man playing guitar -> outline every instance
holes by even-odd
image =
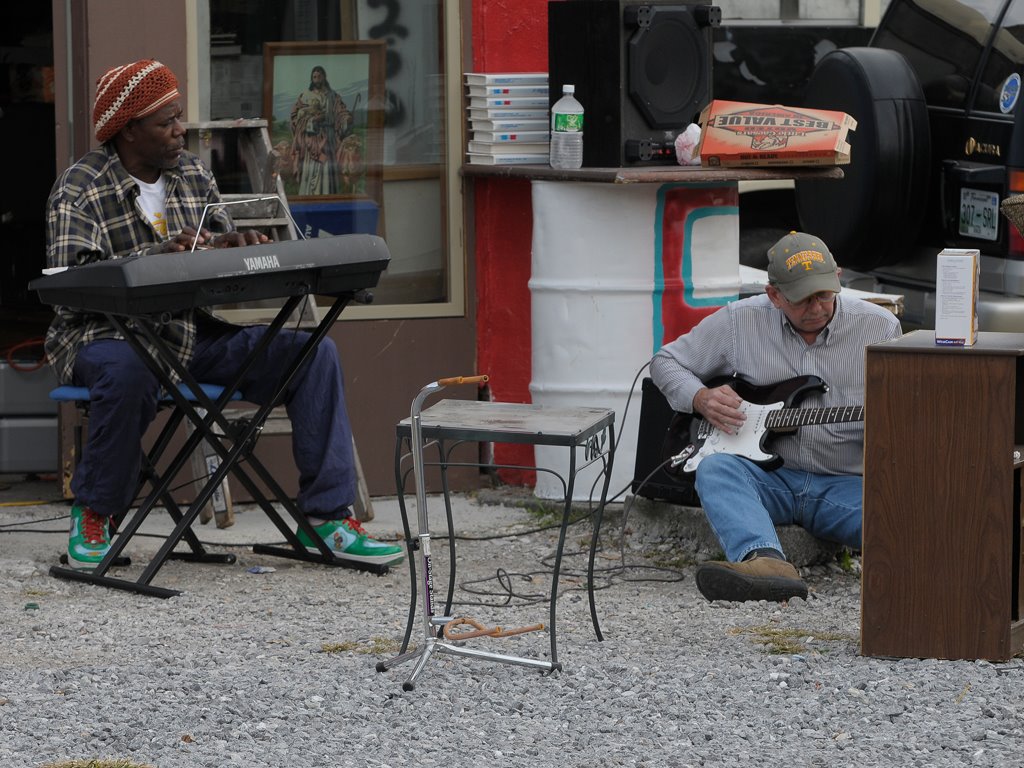
[[[726,435],[736,433],[746,419],[744,402],[729,382],[709,388],[703,383],[738,374],[759,388],[802,376],[817,376],[829,386],[806,394],[802,404],[819,408],[863,404],[865,346],[901,335],[896,316],[872,303],[840,294],[839,269],[826,245],[818,237],[793,231],[768,250],[768,283],[765,294],[731,302],[658,351],[651,365],[651,377],[675,411],[697,414]],[[807,589],[796,568],[786,560],[774,526],[799,525],[817,537],[860,550],[862,513],[863,427],[857,420],[818,425],[776,436],[770,447],[783,463],[773,470],[728,451],[704,456],[696,468],[695,486],[708,519],[728,560],[703,563],[695,574],[698,588],[708,600],[786,600],[807,595]]]

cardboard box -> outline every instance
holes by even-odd
[[[977,305],[979,288],[980,254],[977,249],[958,249],[946,248],[937,256],[936,293],[935,341],[937,345],[958,346],[974,345],[977,337]]]
[[[801,165],[842,165],[850,162],[850,146],[847,140],[848,132],[856,129],[856,120],[844,112],[751,103],[713,100],[700,115],[701,137],[698,151],[704,167]]]

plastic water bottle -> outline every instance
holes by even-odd
[[[553,105],[551,113],[551,134],[549,152],[549,162],[552,167],[558,169],[578,169],[582,167],[583,153],[583,133],[584,109],[581,103],[574,98],[575,86],[566,83],[563,87],[563,96]]]

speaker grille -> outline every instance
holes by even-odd
[[[637,16],[638,27],[628,41],[627,78],[629,96],[650,127],[677,130],[686,127],[703,107],[707,96],[705,57],[708,49],[705,36],[698,27],[689,8],[668,6],[646,6]]]

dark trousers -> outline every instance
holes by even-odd
[[[126,341],[102,340],[85,345],[77,354],[73,384],[90,388],[88,438],[71,483],[76,501],[103,515],[119,514],[131,507],[138,480],[142,457],[141,438],[156,415],[159,383]],[[292,451],[299,474],[298,506],[306,515],[331,519],[349,515],[356,491],[356,474],[351,430],[345,403],[343,377],[335,344],[326,337],[287,388],[283,401],[292,426]],[[227,385],[266,329],[262,327],[201,326],[194,356],[188,368],[200,383]],[[306,332],[282,330],[249,372],[240,389],[246,401],[261,405],[266,404],[286,367],[295,357],[308,336]]]

